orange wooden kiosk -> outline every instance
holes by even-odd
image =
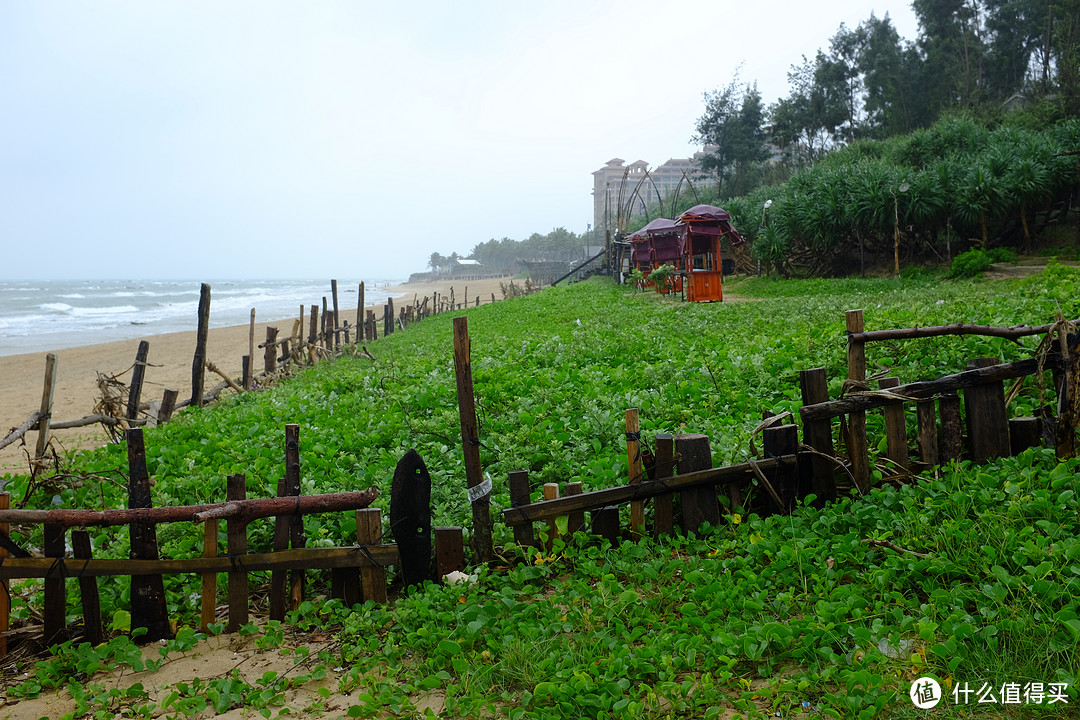
[[[719,207],[708,205],[698,205],[689,209],[678,218],[677,223],[681,229],[680,248],[687,300],[693,302],[706,302],[723,301],[722,287],[723,269],[721,247],[721,241],[725,238],[736,248],[745,242],[731,224],[731,215]]]

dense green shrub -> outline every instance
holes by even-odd
[[[988,251],[978,248],[962,253],[954,258],[949,275],[952,278],[969,278],[974,277],[986,271],[994,263],[1003,263],[1016,262],[1016,252],[1010,248],[995,248]]]

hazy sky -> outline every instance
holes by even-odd
[[[309,2],[0,0],[0,278],[244,278],[353,276],[397,279],[424,269],[431,252],[467,254],[476,243],[506,236],[519,240],[560,226],[581,233],[592,220],[592,172],[614,157],[657,164],[693,153],[694,122],[704,110],[703,92],[725,87],[741,64],[740,79],[757,82],[767,104],[787,94],[788,68],[827,44],[840,25],[888,14],[904,39],[913,40],[918,30],[909,0],[592,1],[486,2]]]

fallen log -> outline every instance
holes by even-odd
[[[190,506],[97,510],[77,509],[29,510],[0,510],[0,522],[30,524],[42,523],[66,527],[87,526],[114,526],[140,522],[156,523],[169,522],[203,522],[210,519],[224,517],[248,521],[259,518],[283,515],[299,515],[326,512],[361,509],[369,506],[378,496],[378,489],[374,487],[367,490],[306,496],[263,498]]]

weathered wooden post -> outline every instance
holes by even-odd
[[[491,482],[483,477],[479,451],[480,444],[476,417],[474,392],[471,368],[471,348],[466,317],[454,318],[454,358],[457,383],[460,421],[469,499],[471,504],[474,525],[473,538],[479,560],[486,563],[494,558],[489,500],[491,491]]]
[[[617,506],[612,505],[594,510],[590,513],[593,533],[598,535],[609,541],[612,545],[616,545],[620,541],[619,510]]]
[[[382,544],[382,530],[381,509],[368,507],[356,511],[357,539],[359,545],[364,546]],[[361,589],[363,600],[369,600],[380,603],[387,603],[386,573],[384,567],[377,565],[363,566],[360,571]]]
[[[642,469],[642,460],[640,440],[640,429],[639,412],[637,408],[625,409],[625,434],[629,474],[629,484],[635,484],[640,483],[643,474]],[[645,522],[644,501],[639,500],[630,502],[630,516],[631,532],[643,536]]]
[[[964,396],[969,446],[972,460],[977,463],[984,463],[990,459],[1006,455],[1011,449],[1008,431],[1008,420],[1004,397],[1004,381],[996,381],[979,385],[965,389]],[[968,369],[988,367],[998,364],[995,358],[976,358],[968,363]]]
[[[339,329],[341,325],[340,321],[338,292],[336,279],[332,279],[331,283],[333,310],[333,346],[336,350],[340,345],[340,334]]]
[[[291,497],[301,495],[301,469],[299,447],[299,424],[292,423],[285,426],[285,486],[286,494]],[[290,610],[296,610],[303,599],[305,591],[306,573],[301,567],[290,571],[288,605]],[[289,517],[287,522],[289,547],[297,549],[306,547],[306,536],[303,516],[298,514]]]
[[[462,572],[465,568],[463,536],[461,527],[442,526],[434,528],[436,565],[438,578],[441,578],[454,571]]]
[[[681,496],[682,528],[687,534],[697,531],[705,521],[714,526],[719,525],[720,515],[717,499],[716,487],[711,484],[697,487],[682,489]],[[709,438],[702,434],[681,434],[674,437],[676,453],[679,457],[677,468],[680,475],[691,472],[713,468]],[[731,512],[735,512],[735,508],[731,507]]]
[[[99,645],[104,639],[97,582],[96,577],[86,576],[80,576],[79,581],[81,602],[83,609],[85,638],[92,645]],[[92,556],[92,548],[89,533],[85,528],[72,530],[72,547],[74,559],[90,560]]]
[[[207,572],[202,574],[201,613],[201,630],[205,633],[209,633],[209,624],[216,623],[217,572]],[[218,554],[219,521],[215,519],[204,521],[204,534],[203,557],[210,558],[216,558]]]
[[[358,288],[358,298],[355,329],[356,337],[356,343],[359,344],[364,339],[363,320],[365,297],[365,287],[364,282],[360,281]]]
[[[1070,334],[1060,324],[1056,330],[1060,358],[1054,377],[1055,386],[1058,390],[1057,419],[1054,428],[1055,455],[1060,460],[1070,459],[1077,456],[1080,451],[1077,435],[1077,429],[1080,424],[1080,369],[1080,348],[1075,341],[1076,333]],[[1075,327],[1071,323],[1065,327]]]
[[[779,499],[779,506],[776,511],[783,514],[788,514],[794,510],[799,493],[799,470],[797,462],[782,463],[775,469],[771,483],[773,489]],[[787,455],[796,455],[798,450],[798,430],[796,425],[785,425],[766,427],[763,431],[763,449],[766,457],[779,457]],[[770,499],[776,502],[776,498],[772,498],[770,492]]]
[[[66,633],[66,593],[65,586],[66,570],[63,560],[65,553],[65,526],[46,523],[43,527],[43,553],[46,557],[54,559],[54,563],[44,581],[44,608],[43,613],[44,635],[44,644],[47,646],[65,639]]]
[[[318,356],[314,353],[314,349],[318,344],[318,329],[319,325],[318,306],[313,304],[311,308],[309,321],[308,344],[312,351],[312,359]]]
[[[144,340],[139,343],[133,367],[132,380],[129,390],[129,396],[126,411],[126,419],[131,422],[137,419],[147,363],[149,341]]]
[[[807,476],[804,486],[809,486],[820,501],[824,502],[836,499],[836,491],[833,465],[828,458],[834,456],[831,420],[803,420],[803,442],[820,454],[811,454],[809,462],[802,466]],[[817,368],[800,371],[800,382],[803,406],[829,401],[825,368]],[[856,433],[851,433],[850,421],[855,416],[854,412],[849,418],[849,434],[854,442],[849,443],[849,454],[859,451],[859,441]],[[865,412],[862,412],[863,432],[863,443],[865,440]],[[868,474],[866,487],[859,486],[864,492],[868,485]],[[868,466],[868,455],[863,461]],[[858,475],[855,482],[859,483]],[[862,452],[866,452],[864,445]]]
[[[1041,442],[1041,418],[1028,416],[1009,419],[1009,430],[1011,454],[1015,456],[1030,447],[1040,446]]]
[[[576,510],[568,513],[567,518],[567,533],[571,537],[578,531],[586,530],[584,514],[584,510]],[[583,490],[581,481],[574,481],[566,484],[565,489],[566,496],[573,496],[582,494]]]
[[[941,421],[941,440],[940,457],[941,463],[960,458],[963,451],[963,434],[961,418],[961,405],[959,395],[955,392],[946,392],[939,397],[939,410]]]
[[[278,497],[294,497],[300,495],[299,424],[291,423],[285,426],[285,477],[279,480],[277,490]],[[303,575],[294,570],[292,588],[288,582],[288,572],[284,570],[276,570],[271,573],[270,607],[269,611],[271,619],[282,620],[295,598],[303,595]],[[278,551],[302,547],[307,543],[303,533],[302,518],[298,516],[276,516],[275,521],[275,528],[273,540],[273,550]]]
[[[886,456],[904,471],[910,468],[907,440],[905,411],[903,403],[895,402],[884,406],[882,410],[886,426]],[[886,390],[899,386],[899,379],[895,377],[888,377],[879,379],[879,389]]]
[[[320,322],[320,343],[323,348],[329,351],[332,347],[330,335],[332,321],[330,317],[327,298],[323,295],[322,300],[322,314]]]
[[[870,473],[865,411],[855,411],[848,415],[848,435],[846,441],[852,472],[857,488],[862,492],[867,492],[870,482]],[[852,339],[852,333],[861,333],[865,330],[863,310],[859,309],[845,312],[846,330],[848,337],[848,384],[852,389],[866,390],[866,368],[865,345],[863,341]],[[830,500],[835,498],[835,486],[824,496],[818,490],[826,490],[815,485],[814,492],[821,498]],[[822,477],[822,462],[813,467],[814,477]],[[827,386],[824,397],[813,402],[828,401]],[[830,438],[830,447],[829,454],[832,454]],[[828,462],[821,457],[821,461]]]
[[[558,531],[557,518],[551,518],[548,522],[547,539],[543,547],[550,552],[553,548],[555,539],[558,535]],[[553,500],[559,498],[559,487],[558,483],[544,483],[542,490],[544,500]]]
[[[209,284],[201,283],[198,319],[196,347],[192,365],[192,396],[189,404],[195,407],[202,407],[203,401],[205,378],[205,365],[207,357],[206,351],[208,338],[210,305],[211,301],[211,288]]]
[[[674,473],[674,437],[669,434],[658,434],[655,438],[656,452],[654,460],[654,479],[659,481],[671,477]],[[674,498],[672,492],[657,496],[653,499],[654,517],[654,536],[658,538],[673,533],[673,516]]]
[[[268,375],[273,374],[277,368],[277,336],[278,328],[269,325],[266,329],[266,338],[264,346],[264,372]]]
[[[44,456],[50,440],[51,413],[54,399],[57,376],[57,355],[49,352],[46,357],[46,370],[42,398],[40,406],[38,424],[38,433],[35,454],[36,459]]]
[[[176,402],[178,395],[178,390],[171,388],[165,388],[158,413],[157,422],[159,426],[166,423],[170,420],[175,408]]]
[[[531,497],[528,472],[523,470],[509,472],[509,487],[511,507],[521,507],[531,503]],[[524,523],[513,526],[514,540],[519,546],[526,547],[535,545],[532,523]]]
[[[918,433],[918,447],[921,462],[931,467],[939,465],[939,450],[936,408],[935,400],[932,398],[917,401],[916,406]]]
[[[249,351],[248,355],[252,364],[254,362],[255,352],[255,327],[256,311],[253,307],[250,312],[249,331]],[[251,377],[245,377],[245,390],[251,390]]]
[[[234,632],[247,623],[249,615],[248,608],[249,582],[247,571],[242,568],[229,570],[228,577],[228,631]],[[243,557],[247,552],[247,521],[237,518],[228,518],[226,522],[227,550],[230,557]],[[227,501],[241,501],[246,499],[246,477],[242,474],[235,474],[227,476]]]
[[[148,630],[138,641],[142,642],[171,638],[162,574],[131,576],[131,630],[142,627]],[[142,428],[132,428],[125,431],[129,465],[128,508],[152,508],[152,501]],[[156,524],[148,522],[132,522],[129,526],[131,560],[157,560]]]

